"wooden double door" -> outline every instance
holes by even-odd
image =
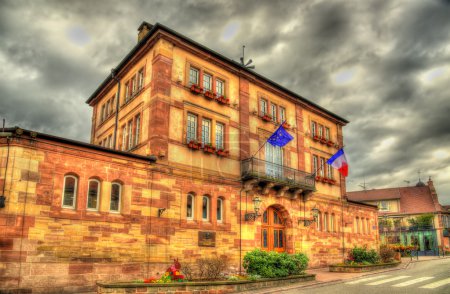
[[[284,220],[283,220],[279,211],[273,207],[269,207],[262,215],[261,238],[262,238],[261,243],[262,250],[270,251],[283,252],[285,251],[285,239],[286,241]]]

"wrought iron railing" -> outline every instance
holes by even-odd
[[[290,186],[293,187],[298,186],[307,189],[315,190],[315,179],[313,175],[309,173],[284,166],[255,158],[249,158],[242,161],[241,166],[241,173],[242,179],[250,179],[255,178]]]

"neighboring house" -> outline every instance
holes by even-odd
[[[90,144],[83,143],[17,128],[6,129],[0,136],[0,189],[4,189],[6,207],[0,209],[0,269],[8,268],[8,275],[0,271],[2,286],[9,288],[38,288],[45,292],[46,287],[82,292],[92,290],[95,280],[139,279],[162,273],[175,257],[183,264],[214,256],[229,257],[229,272],[240,272],[242,259],[247,252],[256,248],[287,253],[304,252],[309,256],[310,266],[314,267],[343,261],[347,249],[358,245],[376,249],[378,240],[377,207],[345,200],[345,178],[325,163],[343,144],[343,130],[346,120],[272,81],[160,24],[152,25],[144,22],[139,28],[139,42],[86,101],[93,109]],[[266,145],[258,150],[283,121],[293,140],[283,148]]]
[[[450,238],[449,234],[450,226],[450,211],[447,206],[443,206],[439,203],[437,194],[431,179],[425,184],[420,181],[414,187],[405,187],[367,190],[350,192],[347,193],[349,199],[379,206],[379,219],[380,237],[383,243],[401,243],[405,245],[415,245],[419,247],[419,255],[436,254],[443,249],[450,252]]]

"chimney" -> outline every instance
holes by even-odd
[[[152,29],[153,25],[150,24],[144,21],[138,28],[138,43],[146,36],[151,29]]]

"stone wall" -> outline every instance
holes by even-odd
[[[221,178],[159,164],[115,152],[70,144],[56,140],[42,139],[32,140],[24,137],[13,139],[10,145],[8,168],[5,175],[7,151],[6,138],[0,139],[0,190],[5,184],[6,207],[0,210],[0,279],[2,289],[22,288],[44,293],[82,292],[94,289],[96,280],[108,281],[137,279],[162,274],[175,257],[182,263],[194,263],[200,257],[225,256],[229,258],[229,272],[240,272],[240,260],[248,251],[261,247],[261,217],[254,222],[244,222],[244,213],[253,211],[252,197],[259,194],[263,199],[261,211],[274,206],[281,213],[285,227],[286,252],[304,252],[309,256],[311,268],[342,261],[345,249],[358,245],[366,244],[371,248],[376,247],[376,234],[358,234],[353,232],[352,221],[355,215],[364,215],[371,219],[372,225],[376,227],[376,208],[328,199],[326,195],[315,193],[306,201],[276,196],[273,190],[264,196],[258,191],[242,191],[240,181],[235,178]],[[310,227],[303,226],[302,219],[310,217],[310,210],[316,206],[322,211],[336,214],[335,232],[318,231],[313,223]],[[67,173],[78,178],[77,201],[74,209],[62,208],[64,177]],[[100,203],[98,211],[87,211],[86,204],[88,181],[91,177],[101,181]],[[122,183],[121,213],[109,213],[110,186],[113,181]],[[186,220],[186,196],[189,192],[196,195],[194,220]],[[199,246],[199,232],[215,233],[215,244],[211,247]],[[209,195],[211,202],[209,221],[203,221],[201,215],[202,195]],[[216,200],[219,196],[224,199],[224,217],[222,223],[216,220]],[[166,209],[159,218],[158,208]]]

